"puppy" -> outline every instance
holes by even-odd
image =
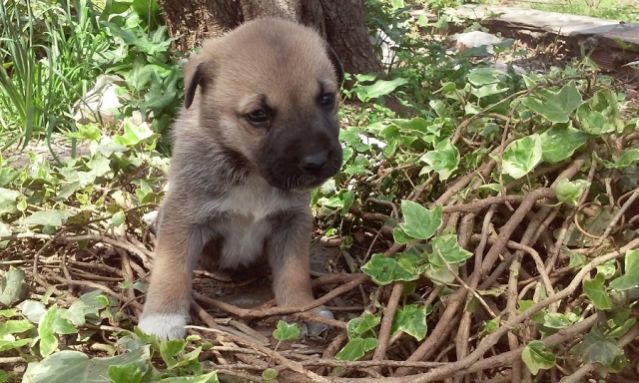
[[[220,38],[205,42],[200,52],[185,65],[185,105],[173,126],[173,148],[168,189],[161,205],[157,223],[157,247],[144,309],[139,325],[143,331],[165,339],[184,337],[191,299],[192,271],[202,252],[221,269],[235,269],[249,266],[265,259],[272,270],[274,295],[279,306],[304,306],[313,300],[309,270],[309,254],[312,220],[309,204],[311,191],[339,171],[342,161],[342,149],[338,139],[338,91],[343,79],[342,66],[332,50],[314,30],[289,21],[271,18],[263,18],[248,22]],[[320,310],[320,314],[330,316],[330,312]]]

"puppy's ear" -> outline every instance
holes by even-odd
[[[184,68],[185,96],[185,105],[187,109],[191,106],[198,86],[202,83],[204,72],[204,65],[203,61],[199,55],[190,59],[186,64]]]
[[[342,86],[344,78],[344,69],[342,63],[334,50],[330,45],[331,44],[325,43],[326,47],[328,56],[334,68],[337,78],[338,86]]]

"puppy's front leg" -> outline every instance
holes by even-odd
[[[283,213],[274,220],[273,231],[267,245],[269,261],[273,276],[273,288],[276,301],[279,306],[287,307],[302,306],[309,304],[314,300],[311,283],[310,272],[310,258],[309,254],[311,237],[312,217],[309,210],[301,212],[291,212]],[[320,307],[314,310],[318,314],[325,317],[333,318],[332,312]],[[320,326],[309,326],[308,330],[311,335],[315,335],[324,329]]]
[[[158,232],[158,241],[145,305],[139,326],[144,332],[155,335],[162,339],[184,338],[186,332],[184,326],[188,323],[192,283],[192,270],[203,248],[205,241],[204,230],[198,226],[186,224],[182,217],[172,217],[168,215],[164,215],[159,223]]]

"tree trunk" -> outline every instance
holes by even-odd
[[[216,37],[248,20],[263,16],[275,16],[297,21],[315,28],[331,45],[343,63],[345,70],[350,73],[371,73],[380,71],[381,65],[368,38],[368,32],[365,24],[363,0],[189,0],[159,0],[161,5],[169,34],[177,39],[174,43],[174,49],[185,52],[199,45],[205,38]]]

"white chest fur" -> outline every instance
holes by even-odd
[[[303,198],[293,197],[269,185],[260,177],[250,177],[241,185],[235,186],[228,192],[224,198],[208,202],[206,210],[226,214],[227,219],[222,222],[217,223],[213,229],[224,238],[220,263],[221,268],[234,268],[241,265],[248,265],[262,254],[266,238],[271,232],[271,226],[268,217],[281,211],[290,209],[309,202]]]

